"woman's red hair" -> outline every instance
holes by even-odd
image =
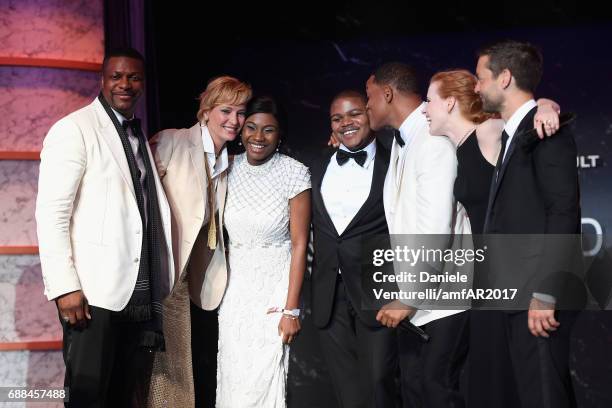
[[[442,98],[454,97],[457,101],[461,114],[467,119],[475,123],[481,123],[494,116],[483,111],[481,98],[475,91],[477,80],[473,74],[466,70],[450,70],[436,73],[431,79],[430,83],[436,83],[438,86],[438,95]]]

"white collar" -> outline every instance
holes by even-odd
[[[534,99],[530,99],[515,111],[505,124],[504,129],[510,138],[514,135],[519,125],[524,118],[537,104]]]
[[[215,146],[209,131],[206,125],[201,124],[202,140],[205,153],[210,157],[211,155],[215,158],[215,162],[214,166],[213,173],[219,173],[227,169],[228,165],[228,155],[227,148],[228,147],[224,146],[218,158],[216,157],[215,152]]]
[[[127,120],[124,115],[123,115],[114,109],[112,107],[111,109],[115,115],[121,125],[126,120]],[[131,119],[135,118],[133,114]]]
[[[365,151],[367,154],[367,158],[365,162],[364,163],[363,168],[368,168],[369,164],[369,163],[373,161],[376,153],[376,139],[373,139],[367,146],[357,151]],[[348,151],[346,152],[357,153],[350,150],[345,146],[342,143],[339,148],[341,150]]]
[[[411,114],[407,116],[398,129],[400,133],[400,137],[404,140],[406,146],[409,145],[413,137],[413,129],[424,121],[426,121],[426,117],[422,112],[424,108],[425,103],[424,102],[416,108]]]

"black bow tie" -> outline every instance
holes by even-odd
[[[394,137],[400,147],[403,147],[405,144],[405,142],[401,136],[401,135],[399,130],[394,130]]]
[[[135,133],[136,131],[140,129],[141,122],[139,118],[135,118],[128,120],[124,120],[122,123],[122,127],[127,130],[129,126]]]
[[[341,166],[345,164],[348,160],[352,158],[356,163],[363,167],[364,164],[368,156],[366,151],[362,150],[354,153],[339,149],[337,152],[336,157],[337,163]]]

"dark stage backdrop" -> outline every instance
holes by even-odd
[[[289,145],[294,156],[307,163],[324,149],[329,135],[328,107],[332,95],[345,88],[364,89],[365,81],[376,65],[393,60],[410,63],[423,74],[423,95],[429,78],[437,70],[452,68],[476,69],[476,49],[488,42],[509,38],[529,41],[541,46],[545,61],[544,77],[537,96],[550,98],[559,102],[563,110],[577,113],[576,136],[578,145],[584,231],[590,235],[585,238],[585,249],[588,254],[588,277],[594,297],[601,306],[610,309],[610,291],[612,279],[612,246],[610,234],[612,227],[612,154],[609,140],[612,134],[612,112],[608,98],[611,90],[612,56],[606,51],[612,38],[612,25],[556,29],[523,29],[483,32],[432,34],[344,41],[249,41],[246,34],[242,42],[232,42],[223,50],[223,36],[211,37],[200,43],[188,54],[173,54],[168,45],[158,50],[161,121],[163,127],[186,127],[194,124],[197,107],[196,96],[203,90],[210,75],[231,74],[250,82],[258,93],[271,93],[284,102],[289,114]],[[581,407],[588,408],[612,406],[612,312],[584,312],[576,325],[572,346],[572,361],[574,382]],[[307,281],[303,291],[306,314],[303,331],[292,347],[289,394],[291,407],[334,407],[331,385],[309,317],[309,286]],[[214,43],[213,52],[207,52],[207,44]]]

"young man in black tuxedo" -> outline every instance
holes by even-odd
[[[397,365],[397,341],[395,330],[383,326],[376,319],[376,307],[363,307],[366,302],[362,276],[361,261],[364,242],[371,237],[388,234],[383,205],[383,187],[389,161],[389,152],[376,138],[370,127],[366,109],[366,97],[359,92],[350,90],[339,93],[332,101],[330,109],[331,126],[334,135],[341,144],[338,150],[326,154],[312,168],[312,185],[314,244],[314,255],[312,277],[312,299],[314,323],[318,330],[320,341],[340,406],[347,407],[390,407],[395,405],[395,372]]]

